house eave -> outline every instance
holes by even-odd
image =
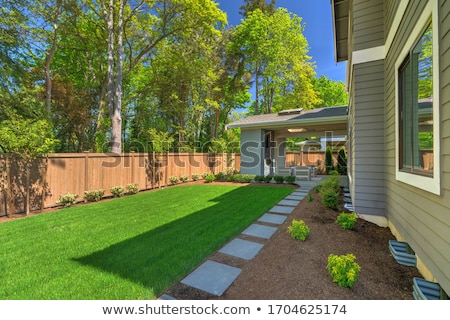
[[[331,0],[332,11],[333,27],[335,58],[335,62],[342,62],[348,60],[348,38],[349,32],[348,28],[349,22],[349,0]]]

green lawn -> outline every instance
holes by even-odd
[[[197,185],[173,187],[112,200],[69,208],[0,224],[0,299],[54,300],[59,299],[119,299],[152,299],[190,272],[205,259],[233,237],[237,235],[285,196],[292,192],[292,188],[278,188],[274,187],[210,185]]]

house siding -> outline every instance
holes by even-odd
[[[385,29],[386,34],[390,29],[392,25],[394,18],[396,12],[399,6],[400,2],[400,0],[385,0],[384,3],[385,21],[384,19]],[[384,35],[387,36],[387,34]]]
[[[357,213],[378,216],[385,216],[385,186],[384,182],[385,162],[384,105],[384,60],[370,62],[354,65],[353,70],[351,102],[352,106],[349,122],[352,127],[351,148],[351,191],[354,209]]]
[[[384,45],[384,0],[353,0],[353,50],[356,51],[375,47]]]
[[[262,175],[264,170],[263,161],[263,156],[264,148],[262,148],[264,131],[260,129],[253,130],[241,130],[241,153],[240,172],[243,174],[249,174]]]
[[[385,92],[386,172],[386,210],[391,227],[396,232],[397,236],[408,242],[423,263],[433,276],[433,280],[438,282],[446,292],[450,293],[450,165],[450,107],[450,37],[449,33],[450,25],[450,0],[438,0],[439,8],[439,47],[440,93],[441,159],[440,169],[441,173],[441,194],[437,195],[396,180],[396,155],[395,110],[396,106],[395,77],[396,73],[395,64],[408,38],[416,24],[427,3],[426,0],[410,1],[404,15],[391,47],[385,59]],[[385,7],[390,7],[389,2]]]

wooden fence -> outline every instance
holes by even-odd
[[[312,166],[316,167],[317,173],[320,174],[325,174],[325,151],[313,150],[303,151],[286,152],[286,167],[293,166]],[[338,151],[332,151],[332,153],[335,165],[337,164],[338,155]]]
[[[25,212],[26,200],[26,189],[28,189],[30,211],[40,210],[57,206],[57,201],[60,195],[67,193],[78,194],[78,201],[83,201],[84,191],[101,189],[105,189],[105,197],[111,196],[110,188],[114,186],[124,186],[130,183],[137,183],[141,191],[157,188],[169,185],[171,176],[189,175],[189,180],[192,180],[192,174],[217,173],[232,170],[240,170],[240,154],[177,153],[168,153],[160,155],[149,153],[103,154],[85,152],[87,153],[75,153],[51,154],[34,162],[28,174],[6,155],[0,155],[0,216]]]

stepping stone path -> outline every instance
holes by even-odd
[[[247,261],[253,259],[264,246],[261,241],[268,240],[278,229],[279,225],[283,224],[287,218],[306,196],[312,188],[316,186],[320,180],[320,177],[311,181],[300,181],[301,186],[259,218],[256,222],[252,224],[241,233],[247,239],[242,239],[238,237],[232,240],[219,250],[220,253],[243,259]],[[181,283],[217,296],[221,296],[240,274],[241,269],[211,260],[207,260],[181,281]],[[177,300],[175,298],[163,293],[158,299],[161,300]],[[254,237],[255,241],[247,240]]]

